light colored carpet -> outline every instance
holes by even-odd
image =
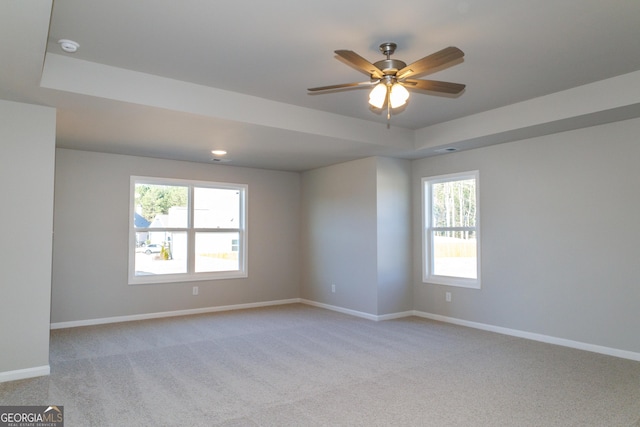
[[[51,331],[51,376],[0,384],[0,405],[64,405],[66,427],[87,426],[511,426],[640,426],[640,363],[412,317],[393,321],[374,322],[304,305],[295,304],[275,307]]]

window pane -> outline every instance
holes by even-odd
[[[195,272],[202,272],[231,271],[236,271],[240,269],[238,253],[239,232],[224,232],[220,233],[212,232],[197,232],[195,238]]]
[[[471,231],[432,231],[433,245],[433,275],[477,279],[477,241],[475,232]]]
[[[239,228],[240,218],[240,192],[235,189],[223,189],[194,187],[194,228]]]
[[[188,216],[187,213],[188,187],[184,186],[154,185],[137,183],[135,186],[135,199],[134,228],[186,228]]]
[[[140,243],[136,248],[135,259],[135,276],[142,276],[187,273],[187,232],[163,232],[136,233],[139,234],[148,234],[148,238],[144,243]]]
[[[476,214],[475,185],[475,179],[465,179],[467,180],[450,181],[432,184],[432,227],[474,227]]]
[[[246,277],[245,210],[246,185],[131,176],[131,183],[130,220],[132,225],[130,229],[129,284],[148,283],[165,283],[182,281],[211,280],[241,277]]]

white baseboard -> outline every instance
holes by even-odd
[[[407,311],[382,315],[374,315],[349,309],[308,300],[302,299],[301,303],[318,307],[375,321],[379,321],[395,319],[412,316],[416,316],[458,325],[502,334],[556,345],[603,354],[636,361],[640,361],[640,353],[570,340],[546,335],[523,331],[481,323],[414,310]]]
[[[74,321],[51,323],[50,329],[59,329],[122,322],[189,315],[254,308],[297,303],[301,303],[374,321],[380,321],[389,320],[412,316],[416,316],[458,325],[533,340],[632,360],[640,362],[640,353],[623,350],[550,336],[454,318],[415,310],[381,315],[375,315],[355,310],[299,298],[291,299],[192,309],[103,318]],[[0,382],[49,374],[49,366],[4,373],[0,373]]]
[[[327,304],[305,299],[301,299],[300,302],[304,304],[313,306],[345,314],[352,315],[352,316],[366,319],[375,321],[379,320],[378,316],[363,312],[332,305]]]
[[[292,299],[280,300],[261,302],[221,306],[208,307],[202,308],[150,313],[102,318],[73,321],[50,323],[50,329],[60,329],[87,326],[114,323],[143,320],[168,317],[172,317],[207,313],[236,310],[297,303],[302,302],[298,297]]]
[[[345,308],[317,302],[304,299],[299,300],[301,303],[334,311],[374,321],[378,321],[389,320],[406,317],[414,315],[413,311],[400,312],[382,315],[375,315],[368,313]]]
[[[640,361],[640,353],[623,350],[597,345],[581,342],[540,334],[491,325],[429,313],[418,311],[412,312],[416,316],[444,322],[473,328],[531,340],[598,353],[602,354],[636,361]]]
[[[42,376],[46,376],[50,375],[50,366],[48,365],[41,366],[35,367],[4,372],[0,372],[0,383],[5,382],[25,379]]]
[[[408,317],[414,315],[414,310],[409,310],[411,311],[400,312],[382,315],[377,316],[377,320],[382,321],[386,320],[390,320]]]

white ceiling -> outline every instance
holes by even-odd
[[[542,0],[538,1],[484,0],[337,1],[307,2],[295,0],[217,2],[197,0],[54,0],[11,0],[0,3],[0,99],[54,106],[58,109],[57,145],[61,147],[209,162],[211,148],[227,148],[229,164],[298,171],[371,155],[384,155],[408,158],[437,154],[438,148],[451,145],[462,149],[602,122],[640,116],[640,44],[640,2],[636,0]],[[373,62],[383,58],[377,47],[388,40],[399,44],[394,57],[409,63],[448,46],[460,47],[465,53],[464,62],[423,77],[467,84],[466,90],[458,98],[413,92],[405,109],[394,113],[388,125],[385,114],[372,111],[367,104],[368,90],[358,89],[310,95],[306,88],[367,80],[366,76],[336,58],[333,50],[350,49]],[[56,41],[63,38],[78,41],[80,48],[76,54],[63,53]]]

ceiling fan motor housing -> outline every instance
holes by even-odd
[[[382,71],[386,75],[396,75],[397,71],[406,67],[406,63],[400,60],[392,59],[388,59],[375,62],[374,65]]]
[[[387,57],[385,60],[378,61],[373,64],[375,66],[383,72],[387,76],[391,75],[392,76],[396,74],[398,70],[402,69],[406,67],[406,63],[402,61],[389,58],[395,51],[397,47],[396,43],[391,42],[387,42],[383,43],[379,46],[380,51]]]

